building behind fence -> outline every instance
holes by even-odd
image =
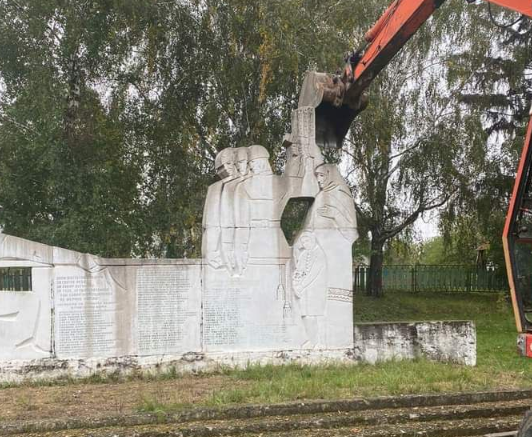
[[[422,291],[478,292],[492,292],[508,290],[507,278],[504,270],[491,270],[481,269],[476,266],[462,265],[392,265],[384,266],[382,278],[384,291],[409,291],[413,292]],[[364,291],[369,277],[369,266],[359,266],[354,269],[354,291]]]

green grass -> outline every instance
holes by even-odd
[[[355,322],[451,320],[473,320],[477,328],[477,341],[478,365],[473,367],[431,362],[425,360],[388,362],[375,365],[306,366],[292,365],[278,367],[272,366],[252,366],[246,370],[232,371],[227,376],[236,380],[251,382],[242,387],[214,392],[206,404],[215,405],[249,402],[273,402],[302,399],[325,399],[345,397],[469,391],[532,387],[532,360],[518,356],[516,352],[516,333],[511,306],[499,294],[395,293],[390,292],[384,298],[376,299],[358,295],[355,299]]]
[[[476,323],[477,337],[477,368],[484,370],[489,368],[495,371],[515,371],[518,378],[527,384],[532,383],[532,360],[518,356],[516,350],[516,342],[517,334],[511,305],[499,294],[483,294],[421,293],[417,294],[405,293],[390,293],[381,299],[374,299],[363,296],[357,296],[355,303],[355,322],[445,320],[472,320]]]
[[[187,408],[191,405],[184,403],[174,402],[170,402],[160,399],[156,396],[142,396],[139,404],[137,407],[137,411],[143,413],[148,413],[153,414],[157,416],[160,422],[163,422],[166,417],[168,413],[176,412]]]
[[[305,366],[289,365],[280,367],[266,366],[234,373],[229,376],[238,380],[246,379],[252,382],[249,386],[214,392],[211,398],[205,401],[209,405],[222,405],[238,403],[260,403],[279,402],[289,400],[346,398],[355,396],[368,397],[380,395],[394,395],[412,393],[427,393],[461,391],[469,391],[473,389],[484,389],[489,387],[488,379],[485,375],[479,379],[471,369],[458,366],[447,366],[422,360],[411,362],[388,362],[375,365],[344,366]],[[250,377],[251,372],[255,377]]]

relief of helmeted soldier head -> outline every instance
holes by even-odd
[[[229,147],[222,150],[216,155],[215,160],[215,166],[218,176],[222,179],[235,175],[236,171],[235,162],[235,149]]]
[[[236,164],[237,170],[241,177],[244,177],[248,175],[249,171],[248,148],[244,147],[241,147],[236,149]]]
[[[257,145],[253,145],[248,148],[248,156],[250,168],[251,172],[256,175],[261,174],[271,174],[272,172],[271,167],[269,163],[269,152],[263,146]]]
[[[322,190],[329,184],[330,180],[328,168],[325,164],[320,164],[322,165],[317,166],[315,170],[315,174],[320,190]]]

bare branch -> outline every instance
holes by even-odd
[[[422,143],[423,142],[422,139],[418,139],[415,143],[415,144],[402,151],[395,154],[396,155],[391,155],[389,159],[392,160],[393,160],[419,147]]]
[[[366,212],[362,209],[360,207],[357,202],[356,204],[355,202],[355,208],[357,215],[357,219],[358,223],[362,223],[366,225],[370,223],[371,221]]]
[[[17,121],[5,114],[0,114],[0,117],[9,123],[13,124],[15,126],[26,134],[31,133],[37,133],[35,129],[35,128],[23,124]]]
[[[404,221],[395,227],[389,230],[382,233],[382,238],[385,240],[391,239],[398,234],[408,226],[413,224],[422,213],[428,211],[438,208],[444,205],[452,196],[456,191],[456,190],[446,195],[444,195],[442,199],[438,200],[434,200],[434,202],[430,202],[427,204],[420,203],[417,209],[410,214]]]

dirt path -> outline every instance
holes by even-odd
[[[116,383],[69,384],[56,386],[22,387],[0,389],[0,421],[63,419],[74,417],[79,418],[94,418],[137,413],[141,407],[156,404],[174,405],[203,403],[211,397],[214,391],[244,385],[244,382],[237,382],[221,376],[210,376],[206,377],[189,377],[180,379],[153,381],[131,381]]]

